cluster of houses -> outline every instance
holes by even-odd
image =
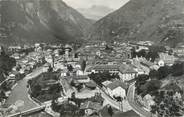
[[[178,57],[184,55],[184,50],[183,46],[178,47],[174,49],[172,55],[167,52],[159,53],[159,57],[154,63],[149,61],[142,57],[138,58],[132,58],[132,54],[131,49],[136,47],[136,51],[144,50],[149,51],[149,47],[154,43],[147,41],[143,41],[136,43],[115,43],[107,47],[106,42],[98,42],[88,43],[84,46],[75,51],[71,45],[57,45],[59,46],[53,45],[49,46],[44,44],[34,44],[34,52],[32,52],[27,56],[23,53],[20,54],[15,51],[22,49],[18,47],[12,47],[9,49],[16,52],[12,56],[17,60],[17,66],[13,68],[12,72],[9,75],[10,79],[19,79],[20,74],[27,74],[39,64],[46,62],[52,66],[54,71],[59,71],[60,73],[59,83],[63,86],[63,95],[67,97],[71,97],[74,92],[78,98],[89,98],[93,96],[101,90],[94,81],[90,79],[88,75],[92,73],[101,73],[107,71],[110,73],[119,75],[119,79],[116,79],[109,81],[102,82],[103,86],[102,90],[113,100],[117,101],[117,96],[126,101],[126,95],[128,87],[128,83],[135,80],[136,77],[141,74],[149,74],[151,69],[157,69],[165,65],[170,65],[174,64]],[[99,105],[92,101],[86,101],[81,107],[81,109],[86,109],[86,113],[92,113],[91,110],[87,110],[93,106],[93,108],[101,108],[103,105]],[[152,99],[148,94],[144,99],[144,102],[148,102],[144,105],[150,106]],[[86,61],[86,69],[82,72],[80,61],[81,59]],[[72,68],[71,72],[68,68],[69,64]],[[174,55],[177,54],[177,57]]]

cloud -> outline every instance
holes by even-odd
[[[118,9],[119,8],[129,1],[130,0],[62,0],[65,2],[70,6],[74,8],[88,8],[92,6],[93,5],[100,5],[107,6],[114,9]]]

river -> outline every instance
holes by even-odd
[[[35,69],[32,73],[27,75],[24,79],[19,81],[17,84],[17,85],[12,91],[9,97],[6,102],[9,105],[15,104],[15,102],[19,100],[24,101],[24,105],[20,107],[19,106],[19,111],[23,111],[28,110],[30,109],[39,106],[33,101],[32,101],[28,94],[27,81],[30,79],[34,78],[39,75],[43,72],[43,67],[38,67],[40,68]]]

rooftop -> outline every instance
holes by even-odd
[[[98,70],[119,70],[119,65],[97,65],[93,67],[93,69]]]
[[[63,78],[71,79],[80,80],[84,80],[89,78],[88,75],[79,75],[75,76],[66,76]]]
[[[115,81],[107,85],[107,87],[111,89],[112,90],[117,89],[115,88],[120,87],[124,89],[127,89],[128,87],[126,84],[118,80]]]
[[[99,103],[90,101],[86,101],[85,103],[81,105],[80,109],[87,109],[100,110],[102,107]]]
[[[134,68],[132,66],[124,64],[123,64],[119,67],[119,71],[122,73],[137,73],[136,69],[135,71]]]

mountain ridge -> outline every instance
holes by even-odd
[[[167,41],[163,41],[167,37],[168,33],[172,31],[174,32],[176,31],[178,36],[180,31],[180,33],[184,31],[182,28],[178,28],[178,25],[183,25],[184,23],[184,0],[130,0],[129,2],[119,9],[103,18],[95,23],[91,33],[90,32],[89,37],[93,40],[108,40],[106,41],[117,40],[124,41],[128,40],[132,40],[136,41],[141,40],[149,40],[154,41],[158,43],[161,42],[169,44],[167,45],[175,46],[173,42],[177,44],[178,42],[183,41],[184,38],[180,39],[168,39]],[[183,37],[183,35],[180,36]]]
[[[13,0],[15,1],[9,0],[5,0],[7,1],[1,1],[1,10],[2,26],[4,30],[1,30],[2,33],[9,36],[6,38],[2,38],[0,42],[3,43],[11,43],[15,44],[24,43],[47,42],[49,43],[55,42],[53,43],[59,42],[63,42],[63,43],[71,41],[80,40],[86,32],[88,28],[91,24],[87,19],[78,12],[69,6],[61,0]]]

